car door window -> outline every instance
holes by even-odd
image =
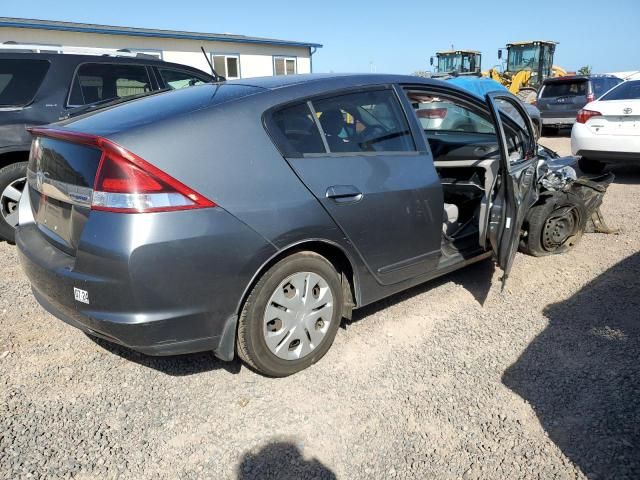
[[[313,108],[320,124],[327,145],[331,153],[394,152],[408,152],[416,150],[406,117],[403,112],[399,102],[393,90],[379,90],[353,93],[312,101]]]
[[[422,128],[426,131],[483,134],[495,134],[495,129],[491,121],[474,111],[465,104],[454,99],[434,93],[415,91],[409,91],[408,95]]]
[[[44,60],[23,60],[5,59],[0,61],[0,106],[22,106],[31,102],[43,81],[50,65],[48,61]]]
[[[312,111],[307,103],[302,103],[291,106],[275,111],[271,116],[270,127],[270,132],[282,154],[286,157],[299,157],[305,154],[317,154],[326,152],[317,124],[313,117]]]
[[[501,98],[496,98],[494,101],[499,110],[503,120],[505,136],[509,150],[509,160],[512,164],[529,159],[529,154],[533,149],[531,143],[535,140],[528,134],[527,125],[530,120],[522,115],[520,111],[510,102]]]
[[[78,106],[101,101],[145,93],[152,90],[151,84],[147,70],[144,65],[131,65],[100,63],[85,63],[79,67],[73,81],[73,85],[68,102],[69,106]]]
[[[157,68],[167,88],[174,90],[204,84],[210,82],[211,80],[203,76],[195,75],[191,72],[179,70],[163,68]]]

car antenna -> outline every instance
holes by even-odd
[[[226,81],[226,78],[217,74],[208,56],[205,51],[203,46],[200,47],[200,48],[209,66],[214,77],[216,82],[221,82]]]

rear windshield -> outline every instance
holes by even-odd
[[[569,96],[586,96],[588,93],[588,82],[585,80],[581,80],[577,81],[551,82],[545,85],[540,97],[542,98]]]
[[[622,83],[617,87],[613,90],[609,92],[600,99],[603,100],[631,100],[640,99],[640,80],[636,80],[634,81],[627,81]]]
[[[49,67],[49,62],[45,60],[32,60],[4,59],[0,61],[0,106],[22,106],[26,105],[32,101],[44,78]]]
[[[622,82],[622,80],[618,78],[608,77],[602,78],[592,78],[591,82],[593,87],[595,97],[597,98],[601,96],[609,90],[618,84]]]

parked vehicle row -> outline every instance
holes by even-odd
[[[592,102],[623,81],[619,78],[611,75],[574,75],[554,78],[546,78],[538,95],[536,104],[541,113],[543,127],[547,133],[557,133],[558,128],[570,127],[575,123],[578,113],[587,103]]]
[[[0,239],[13,240],[15,227],[17,223],[17,205],[26,181],[26,170],[32,136],[27,132],[26,127],[44,125],[55,122],[71,113],[124,97],[168,89],[176,89],[213,81],[213,76],[191,67],[166,62],[147,56],[108,56],[43,53],[12,53],[4,51],[0,53]]]
[[[390,75],[312,75],[224,82],[149,96],[70,119],[48,128],[35,128],[26,189],[19,205],[19,225],[16,236],[20,259],[39,302],[54,315],[88,333],[148,354],[162,355],[210,350],[227,361],[236,353],[254,369],[273,377],[292,374],[319,360],[331,346],[341,320],[356,308],[493,255],[507,280],[520,242],[541,249],[527,231],[546,236],[546,218],[527,218],[546,184],[549,189],[570,187],[570,169],[550,170],[537,149],[534,127],[522,103],[509,92],[492,92],[481,98],[442,81]],[[569,242],[587,220],[564,209],[567,220],[552,231],[558,243]]]

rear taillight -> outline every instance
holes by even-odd
[[[586,98],[588,104],[589,103],[595,101],[595,97],[594,93],[589,93]]]
[[[434,119],[444,119],[447,114],[447,108],[434,108],[432,109],[424,109],[418,110],[417,114],[419,118]]]
[[[185,185],[126,149],[105,138],[81,133],[43,128],[33,128],[29,130],[35,137],[42,136],[97,147],[102,153],[94,184],[91,209],[125,213],[160,212],[215,207],[215,203]]]
[[[575,122],[585,124],[590,118],[594,117],[601,116],[603,115],[599,112],[590,110],[582,109],[578,112]]]

